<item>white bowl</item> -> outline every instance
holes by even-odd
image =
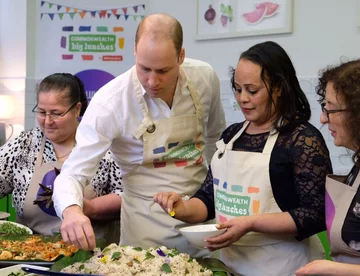
[[[198,248],[203,248],[206,244],[205,239],[219,235],[225,232],[227,230],[225,229],[218,230],[216,227],[216,224],[201,224],[203,225],[198,225],[183,227],[179,229],[180,233],[194,246]]]
[[[21,224],[14,222],[10,221],[0,220],[0,224],[5,223],[9,223],[17,226],[21,228],[24,228],[29,234],[33,234],[33,231],[29,228]]]

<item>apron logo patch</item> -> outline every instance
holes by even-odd
[[[154,167],[157,168],[166,167],[166,163],[169,161],[173,161],[177,167],[187,166],[189,160],[195,160],[195,164],[202,164],[204,160],[201,155],[203,150],[203,143],[199,142],[195,142],[186,140],[183,145],[179,146],[179,142],[173,142],[168,144],[167,148],[172,150],[165,154],[164,153],[166,152],[165,147],[160,147],[153,149],[153,154],[163,154],[161,157],[154,159]]]
[[[218,190],[216,190],[215,201],[215,208],[220,212],[227,215],[232,216],[245,216],[249,215],[249,211],[250,205],[251,200],[249,196],[244,196],[232,195],[222,191]]]
[[[59,170],[55,168],[55,169],[50,171],[45,174],[42,180],[42,182],[38,190],[34,204],[37,204],[42,211],[47,214],[55,217],[57,216],[51,199],[52,195],[52,192],[54,188],[54,181],[56,177],[60,172]],[[50,204],[49,200],[51,200]],[[51,193],[48,192],[51,191]]]

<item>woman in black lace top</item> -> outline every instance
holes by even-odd
[[[234,271],[242,275],[293,275],[298,267],[310,260],[323,257],[323,250],[316,235],[306,239],[316,233],[325,229],[324,212],[324,187],[326,174],[331,173],[331,164],[328,150],[320,132],[308,122],[310,115],[310,107],[305,95],[301,89],[292,62],[284,50],[275,42],[266,42],[255,45],[241,55],[237,66],[232,72],[232,85],[236,99],[247,121],[232,125],[223,132],[221,140],[216,143],[218,151],[214,154],[207,176],[201,189],[188,201],[183,201],[180,195],[173,193],[161,193],[154,196],[154,200],[159,203],[164,210],[175,211],[175,218],[191,223],[197,223],[216,218],[219,228],[227,228],[226,232],[219,236],[207,239],[206,247],[210,250],[221,249],[221,259]]]

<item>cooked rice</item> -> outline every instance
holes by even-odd
[[[133,275],[159,276],[164,275],[168,276],[172,275],[176,276],[185,275],[212,275],[212,271],[202,267],[196,260],[191,258],[188,254],[179,252],[175,249],[169,249],[164,246],[154,248],[150,248],[147,250],[130,246],[119,246],[115,244],[111,244],[103,250],[96,249],[93,257],[89,260],[83,263],[79,262],[69,266],[63,269],[62,272],[96,274],[100,274],[112,276]]]

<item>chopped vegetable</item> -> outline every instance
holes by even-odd
[[[5,222],[0,224],[0,234],[4,234],[19,235],[24,235],[29,234],[27,230],[24,228],[18,226],[12,223],[8,222]]]

